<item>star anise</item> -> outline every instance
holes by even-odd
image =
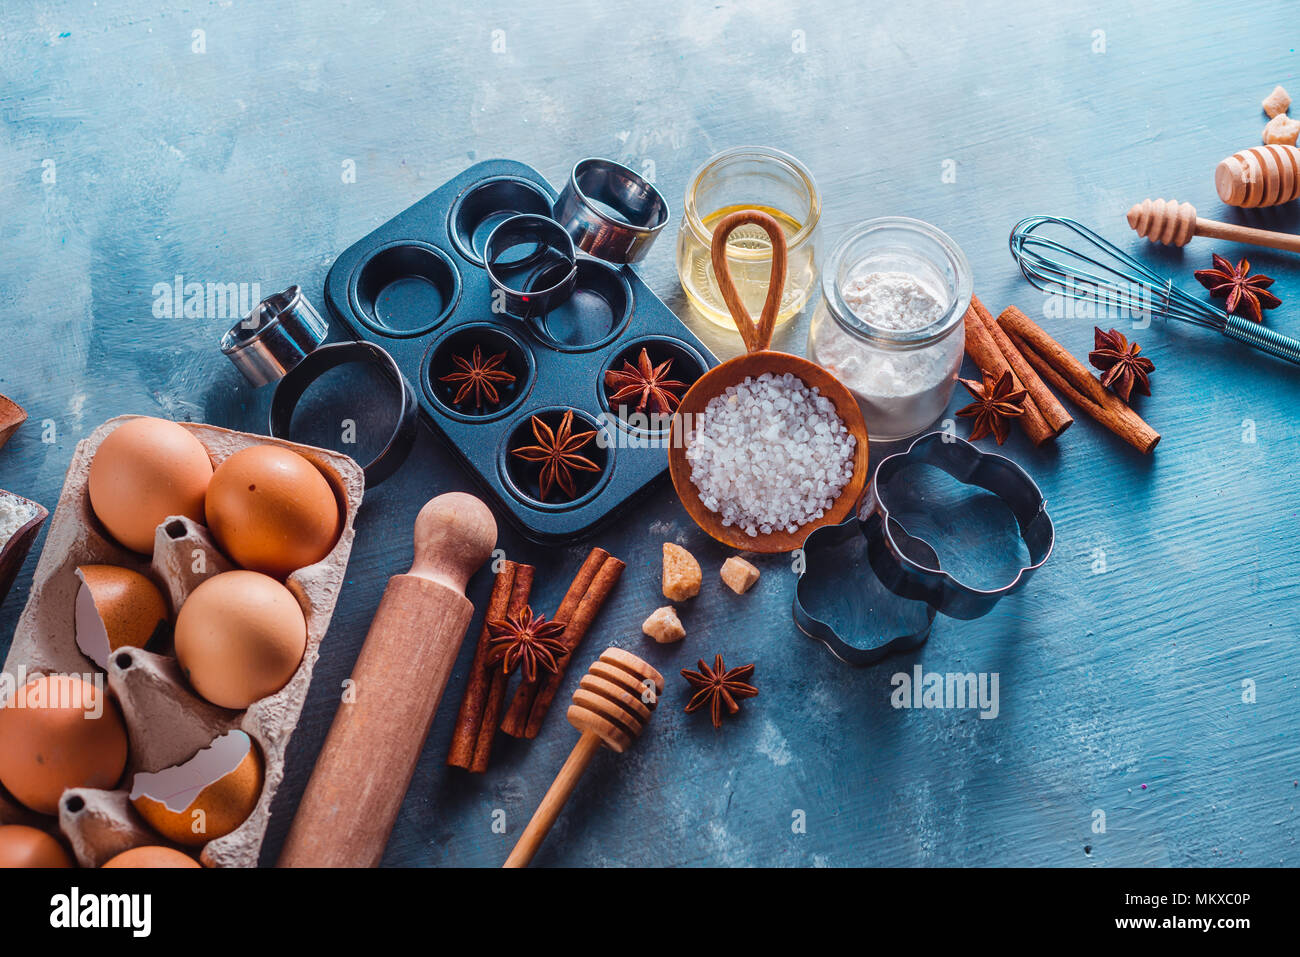
[[[565,630],[566,622],[547,621],[544,616],[534,617],[531,607],[525,606],[520,612],[507,618],[488,621],[487,626],[490,634],[488,664],[503,663],[503,673],[508,674],[520,665],[525,682],[537,681],[539,667],[552,674],[559,673],[558,660],[569,652],[559,637]]]
[[[757,696],[758,689],[745,681],[754,673],[755,665],[751,664],[726,670],[722,656],[717,654],[714,666],[711,670],[702,658],[698,662],[698,671],[682,669],[681,674],[696,691],[686,706],[685,713],[692,713],[708,705],[714,728],[721,728],[724,704],[729,714],[735,714],[741,709],[737,701]]]
[[[572,500],[577,494],[573,471],[600,472],[600,466],[576,452],[595,438],[596,430],[578,433],[572,431],[574,411],[566,411],[557,430],[553,430],[538,416],[531,416],[531,425],[536,444],[513,449],[511,454],[528,462],[541,463],[539,482],[541,501],[546,501],[553,487],[557,485]]]
[[[1267,289],[1275,280],[1265,275],[1249,275],[1250,263],[1243,257],[1235,267],[1221,255],[1213,254],[1214,268],[1194,271],[1195,278],[1210,291],[1211,296],[1217,298],[1227,297],[1224,309],[1231,314],[1241,314],[1258,323],[1263,323],[1263,310],[1275,308],[1281,304],[1281,300]]]
[[[963,379],[959,380],[976,400],[955,413],[960,417],[975,417],[970,436],[972,443],[992,433],[999,445],[1003,444],[1010,432],[1010,419],[1023,414],[1023,404],[1027,394],[1025,390],[1014,390],[1015,383],[1009,370],[1003,372],[1000,378],[995,381],[989,374],[983,374],[983,383]]]
[[[624,359],[623,370],[610,370],[605,373],[605,382],[608,389],[614,390],[610,396],[611,405],[618,405],[636,397],[635,412],[644,412],[648,405],[653,413],[665,414],[673,412],[682,399],[676,392],[685,390],[687,386],[685,382],[664,379],[673,363],[673,359],[669,358],[657,366],[652,364],[646,349],[642,347],[636,366]]]
[[[1139,355],[1141,348],[1138,344],[1129,342],[1123,334],[1114,329],[1104,332],[1098,327],[1094,327],[1095,347],[1089,354],[1089,361],[1094,367],[1105,371],[1100,380],[1103,387],[1109,388],[1127,403],[1135,385],[1141,394],[1151,396],[1148,374],[1154,370],[1154,363],[1149,359]]]
[[[486,398],[489,407],[500,404],[500,396],[496,386],[514,382],[516,377],[501,367],[507,355],[504,351],[485,360],[480,345],[475,344],[469,359],[459,355],[452,355],[452,361],[458,370],[438,378],[440,382],[461,383],[452,401],[458,405],[473,392],[475,410],[481,409]]]

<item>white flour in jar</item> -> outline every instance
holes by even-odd
[[[810,345],[813,360],[833,373],[857,397],[873,438],[890,439],[904,437],[934,421],[944,411],[951,392],[950,382],[960,364],[964,341],[963,335],[950,335],[933,344],[912,349],[883,349],[866,342],[842,328],[832,316],[821,316],[814,322]],[[943,293],[919,276],[901,271],[879,271],[850,276],[839,288],[843,300],[855,316],[883,333],[905,333],[925,328],[941,318],[949,306]]]
[[[872,273],[848,279],[841,287],[841,296],[856,316],[874,327],[896,332],[912,331],[929,325],[943,314],[944,305],[938,293],[916,276],[907,272],[890,271]]]

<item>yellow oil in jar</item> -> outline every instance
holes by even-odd
[[[746,224],[733,231],[728,238],[727,257],[732,276],[742,300],[755,320],[760,315],[767,292],[771,266],[771,241],[761,226]],[[692,304],[713,323],[731,330],[735,330],[735,324],[720,293],[712,266],[709,245],[701,242],[692,230],[684,228],[679,235],[677,254],[677,269],[683,288]],[[776,322],[780,325],[798,313],[811,297],[817,280],[813,242],[805,242],[788,248],[786,281]],[[789,243],[800,231],[803,225],[786,211],[767,206],[749,204],[723,207],[705,216],[701,221],[711,237],[715,224],[735,211],[755,209],[772,216],[781,226]]]

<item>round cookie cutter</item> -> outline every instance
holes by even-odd
[[[537,214],[518,214],[502,221],[490,234],[484,245],[484,264],[493,289],[503,297],[507,313],[518,318],[529,319],[544,315],[571,296],[577,278],[577,255],[572,237],[556,220]],[[505,261],[503,257],[511,250],[532,246],[522,257]]]
[[[801,631],[825,644],[836,656],[851,664],[864,665],[925,642],[936,613],[966,621],[986,615],[1002,597],[1021,589],[1050,556],[1054,543],[1054,527],[1040,488],[1020,466],[1001,455],[983,452],[970,443],[946,432],[932,432],[917,439],[907,450],[882,459],[854,517],[841,524],[814,530],[803,543],[806,556],[843,545],[856,530],[866,537],[870,569],[889,592],[904,601],[921,602],[928,610],[928,622],[923,630],[903,635],[879,636],[851,642],[830,625],[813,615],[804,603],[805,581],[803,574],[796,588],[792,616]],[[1030,560],[1005,585],[990,589],[974,588],[943,569],[934,548],[923,539],[911,535],[888,513],[888,486],[905,467],[921,463],[938,468],[964,484],[983,489],[1002,499],[1014,516]],[[871,629],[855,626],[856,638]]]
[[[251,312],[223,335],[220,344],[221,350],[255,388],[281,379],[324,341],[328,332],[328,324],[306,298],[299,286],[295,284],[284,291],[263,299]]]
[[[407,457],[414,443],[417,427],[417,406],[414,392],[392,356],[379,345],[365,341],[351,341],[328,344],[315,349],[278,382],[272,399],[269,416],[269,431],[272,436],[293,441],[290,433],[294,411],[305,393],[324,373],[339,366],[356,363],[369,365],[378,369],[394,388],[394,394],[391,399],[396,411],[396,422],[392,433],[381,450],[370,463],[363,465],[366,489],[373,488],[392,475]]]
[[[555,205],[555,218],[572,237],[577,246],[588,254],[615,264],[632,264],[644,259],[653,243],[669,221],[669,205],[653,184],[626,167],[607,159],[587,158],[575,163],[568,180]]]

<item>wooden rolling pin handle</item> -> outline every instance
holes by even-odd
[[[1300,253],[1300,236],[1197,218],[1196,223],[1196,234],[1200,236]]]
[[[602,746],[602,739],[595,733],[588,731],[582,734],[503,866],[507,868],[522,868],[527,867],[565,805],[589,763]]]
[[[490,510],[478,498],[462,493],[448,493],[432,499],[419,511],[414,528],[414,560],[409,572],[391,577],[351,675],[350,694],[340,706],[296,814],[278,864],[283,867],[375,867],[380,861],[474,609],[463,593],[470,576],[488,559],[496,541],[497,529]]]

